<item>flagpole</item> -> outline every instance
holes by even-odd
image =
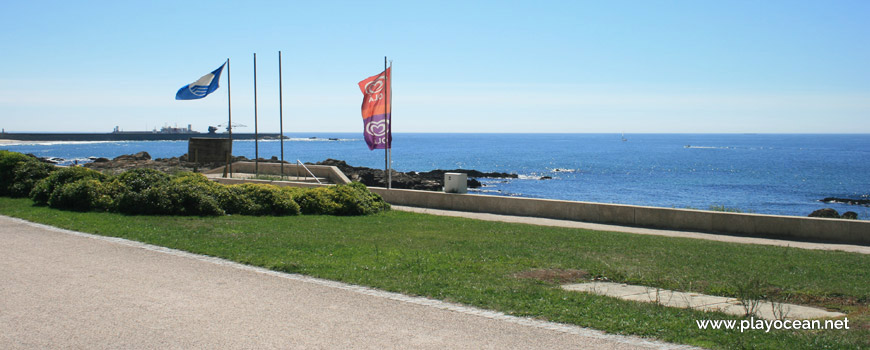
[[[232,178],[232,148],[233,144],[232,133],[231,105],[231,94],[230,71],[230,60],[228,57],[227,62],[227,80],[228,102],[228,132],[230,151],[229,156],[227,160],[229,172],[229,177]]]
[[[392,91],[391,80],[392,76],[390,71],[388,85],[389,89],[387,89],[386,96],[387,100],[387,104],[389,111],[389,116],[387,124],[387,142],[388,158],[388,162],[390,170],[389,179],[391,185],[392,160],[391,153],[392,144],[391,121],[392,109],[391,105],[392,101],[391,95]],[[389,67],[391,71],[392,61],[390,60]]]
[[[280,134],[279,136],[280,140],[281,166],[281,178],[283,181],[284,173],[284,147],[283,140],[284,142],[283,127],[283,103],[282,80],[282,76],[281,61],[282,63],[281,55],[281,51],[279,51],[279,112]]]
[[[390,143],[389,142],[389,134],[387,134],[385,150],[385,177],[384,177],[386,188],[389,189],[391,188],[391,174],[389,170],[389,159],[388,155]],[[385,99],[387,98],[387,91],[390,87],[387,72],[387,55],[384,58],[384,69],[385,87],[384,89]],[[387,122],[387,128],[389,124],[389,118],[386,118],[388,116],[387,112],[388,100],[385,100],[384,106],[385,117]]]
[[[258,126],[257,103],[257,84],[256,53],[253,54],[254,80],[254,113],[255,141],[255,175],[259,177],[259,170],[258,163],[259,165],[258,144]]]

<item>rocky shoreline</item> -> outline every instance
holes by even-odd
[[[468,188],[478,188],[483,186],[476,178],[518,178],[517,174],[502,173],[496,172],[481,172],[476,170],[462,169],[457,169],[447,170],[438,169],[426,172],[406,172],[391,171],[392,184],[392,188],[435,191],[439,191],[443,190],[444,173],[466,173],[468,176]],[[314,165],[322,165],[335,166],[353,181],[358,181],[368,186],[384,186],[384,182],[385,171],[381,169],[375,169],[364,167],[354,167],[341,160],[329,159],[324,161],[315,163]]]
[[[135,154],[118,156],[113,159],[101,158],[95,158],[92,162],[83,164],[84,167],[111,173],[120,173],[127,170],[137,168],[149,168],[166,172],[189,171],[195,172],[222,167],[224,163],[204,164],[199,164],[189,161],[186,154],[179,157],[152,159],[148,152],[140,152]],[[468,174],[468,188],[475,188],[483,187],[477,178],[518,178],[517,174],[493,172],[483,172],[467,169],[457,169],[447,170],[438,169],[426,172],[400,172],[393,170],[391,174],[393,188],[435,191],[441,191],[443,187],[444,172],[458,172]],[[368,186],[384,186],[384,170],[352,166],[341,160],[327,159],[323,161],[307,165],[322,165],[335,166],[353,181],[358,181]],[[233,162],[246,161],[254,161],[242,156],[233,158]],[[259,162],[281,162],[274,156],[272,159],[260,159]]]
[[[843,198],[831,197],[827,197],[819,201],[826,203],[833,203],[853,205],[857,205],[870,207],[870,199],[855,199]]]

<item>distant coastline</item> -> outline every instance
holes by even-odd
[[[14,142],[29,141],[158,141],[187,140],[192,137],[203,138],[229,138],[228,134],[223,133],[219,134],[215,133],[177,133],[124,132],[120,133],[0,133],[0,142],[6,144]],[[255,138],[254,133],[233,133],[232,138],[236,140],[251,140]],[[256,137],[260,139],[279,139],[279,133],[258,133]]]

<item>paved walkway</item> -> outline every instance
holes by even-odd
[[[672,349],[684,347],[632,337],[609,335],[599,331],[517,317],[424,298],[412,297],[298,275],[281,273],[141,243],[68,231],[0,216],[0,342],[1,349],[64,348],[99,349],[245,348],[314,349],[621,349]]]
[[[393,209],[397,210],[444,216],[462,217],[481,220],[529,224],[536,225],[585,229],[601,231],[623,232],[627,233],[701,239],[724,242],[747,244],[756,244],[793,247],[805,249],[826,250],[834,250],[865,254],[870,254],[870,246],[792,241],[788,240],[737,236],[696,232],[680,231],[601,224],[563,220],[482,213],[464,212],[393,205]]]

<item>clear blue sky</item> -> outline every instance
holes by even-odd
[[[9,131],[75,131],[108,132],[116,125],[125,130],[193,124],[195,131],[227,121],[226,75],[219,90],[201,101],[175,101],[176,90],[231,59],[233,121],[249,125],[235,131],[253,132],[253,52],[257,52],[260,131],[278,131],[277,51],[283,51],[285,132],[361,132],[360,93],[355,83],[382,70],[385,54],[394,61],[394,132],[647,132],[870,133],[870,1],[693,1],[459,1],[453,2],[197,1],[5,1],[0,4],[0,126]]]

